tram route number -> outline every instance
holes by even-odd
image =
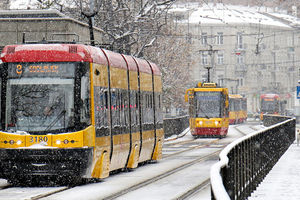
[[[22,68],[28,68],[28,72],[33,73],[58,73],[59,69],[59,66],[55,65],[37,65],[23,66],[19,64],[19,65],[16,66],[16,73],[20,75],[21,74],[22,74],[24,69]]]
[[[46,136],[30,136],[29,139],[30,144],[31,143],[35,143],[48,142],[48,137]]]

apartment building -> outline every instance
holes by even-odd
[[[206,4],[192,3],[178,5],[171,10],[171,14],[176,20],[176,25],[185,27],[183,35],[187,35],[192,50],[191,54],[191,67],[190,76],[194,82],[202,82],[210,80],[228,88],[231,94],[239,93],[248,98],[248,110],[255,112],[259,109],[259,95],[265,93],[279,93],[283,98],[287,100],[287,107],[292,108],[295,102],[295,91],[299,75],[299,46],[300,42],[299,38],[300,34],[297,28],[300,24],[298,18],[282,13],[274,12],[274,10],[267,8],[257,8],[219,4]]]

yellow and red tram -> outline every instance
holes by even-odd
[[[185,95],[185,101],[189,103],[189,111],[190,119],[189,119],[191,134],[195,137],[224,137],[227,135],[229,123],[229,117],[228,108],[229,104],[228,89],[226,88],[217,87],[215,83],[198,83],[197,87],[188,89]]]
[[[260,97],[260,119],[263,120],[263,116],[264,114],[268,114],[283,115],[285,111],[285,107],[286,101],[281,99],[279,94],[273,93],[268,93],[266,94],[261,94]]]
[[[232,124],[237,124],[245,122],[247,119],[247,98],[246,98],[239,94],[230,94],[229,97],[229,123]]]
[[[110,172],[120,169],[135,168],[142,162],[161,159],[164,135],[163,131],[162,106],[162,88],[161,73],[157,65],[149,61],[91,46],[80,44],[22,44],[20,45],[9,45],[4,48],[0,57],[2,61],[0,71],[1,83],[0,114],[0,177],[7,179],[12,182],[44,178],[50,178],[66,180],[75,180],[83,178],[95,178],[99,179],[108,177]]]

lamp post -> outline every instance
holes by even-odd
[[[208,73],[207,81],[210,82],[210,68],[211,70],[214,66],[214,56],[215,52],[217,52],[220,50],[213,50],[213,49],[212,45],[208,44],[209,48],[208,50],[199,50],[199,52],[208,52],[209,57],[210,55],[211,61],[211,65],[209,66],[204,66],[205,69],[207,69]]]

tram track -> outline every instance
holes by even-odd
[[[176,152],[168,155],[163,153],[163,159],[150,169],[155,172],[150,174],[146,177],[144,173],[148,173],[149,167],[145,166],[145,168],[138,168],[137,172],[121,173],[121,175],[111,176],[109,180],[99,183],[99,189],[98,194],[103,195],[96,199],[120,199],[131,195],[138,194],[142,191],[168,181],[175,178],[178,179],[184,178],[181,174],[189,173],[193,170],[203,168],[204,171],[200,173],[203,177],[200,175],[193,184],[176,193],[176,197],[172,197],[169,199],[185,199],[206,191],[207,193],[210,184],[210,180],[208,176],[204,175],[208,169],[209,171],[209,165],[217,160],[219,154],[225,146],[227,146],[234,138],[230,137],[221,139],[191,139],[187,138],[177,142],[171,141],[171,143],[164,144],[166,147],[175,148]],[[41,188],[17,188],[3,183],[2,189],[0,189],[0,197],[8,193],[22,194],[22,198],[13,198],[20,200],[30,199],[37,200],[43,200],[56,199],[57,196],[61,197],[62,195],[74,192],[80,189],[82,187],[63,187]],[[112,188],[114,184],[119,182],[123,175],[124,177],[135,181],[108,193],[103,188],[108,186]],[[240,125],[236,125],[236,127],[232,127],[242,135],[246,135],[249,130],[251,125],[249,125],[249,129],[243,133],[241,126],[241,130],[235,129]],[[86,187],[90,187],[89,184],[83,186]],[[125,178],[122,182],[127,182]],[[206,166],[204,168],[200,166]]]
[[[110,200],[120,197],[130,192],[134,191],[151,184],[162,179],[174,174],[193,165],[197,163],[206,161],[206,160],[214,158],[219,155],[219,154],[222,149],[221,149],[207,155],[193,160],[189,162],[183,164],[167,171],[152,178],[142,182],[134,185],[127,189],[114,194],[110,196],[105,197],[105,199]],[[206,180],[198,185],[194,190],[199,189],[200,184],[201,186],[207,184],[208,181],[209,183],[209,179],[207,180],[206,178]],[[191,193],[193,190],[192,188]]]
[[[7,185],[6,187],[2,187],[0,191],[0,198],[3,199],[10,200],[14,199],[23,200],[38,200],[52,195],[60,192],[65,191],[73,187],[64,187],[66,186],[58,187],[39,187],[35,188],[29,187],[15,187],[11,185]],[[8,196],[11,194],[16,194],[12,197]]]
[[[202,190],[210,185],[210,178],[208,178],[206,179],[202,182],[189,190],[180,196],[175,199],[178,200],[183,200],[188,198],[189,197],[193,196],[194,194],[199,192],[199,190]]]
[[[221,139],[217,139],[212,141],[211,141],[205,144],[200,144],[196,146],[190,147],[183,150],[181,150],[171,154],[163,156],[163,159],[174,156],[178,155],[182,153],[183,153],[196,149],[207,147],[212,144],[218,143],[217,142]],[[181,144],[186,144],[192,141],[188,141],[184,143]],[[194,142],[193,140],[192,142]]]

